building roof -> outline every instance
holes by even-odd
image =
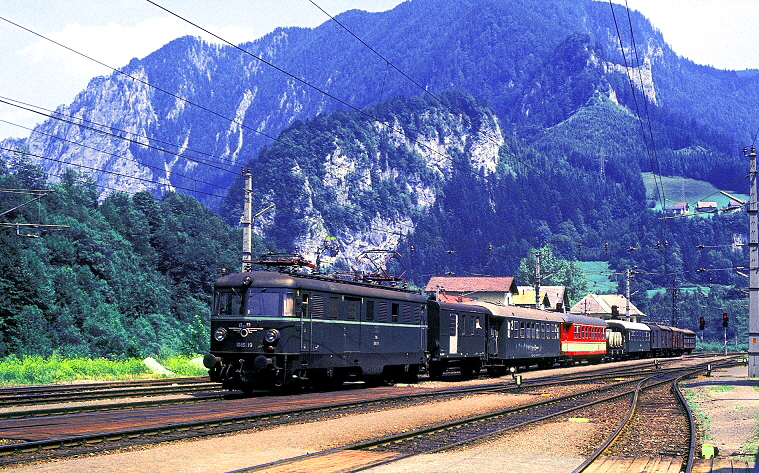
[[[509,292],[517,294],[518,292],[514,277],[432,277],[426,286],[425,291],[430,292],[434,292],[438,288],[449,293],[454,292],[464,292],[468,293],[481,292]]]
[[[624,295],[610,294],[606,295],[588,294],[570,309],[570,313],[579,314],[611,314],[611,306],[616,305],[619,311],[620,316],[624,316],[626,307],[627,300]],[[631,301],[629,305],[631,316],[645,316]]]
[[[438,295],[437,300],[441,302],[454,303],[465,303],[472,302],[472,298],[462,297],[442,293]]]
[[[546,286],[540,285],[541,295],[543,293],[547,296],[549,303],[545,306],[556,307],[558,303],[564,304],[566,296],[566,286]],[[520,294],[530,291],[534,302],[534,287],[528,286],[517,286]]]

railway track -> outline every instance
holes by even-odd
[[[253,429],[260,429],[296,422],[311,422],[327,418],[400,407],[415,406],[422,402],[461,398],[474,394],[515,391],[526,393],[531,391],[546,392],[553,386],[558,390],[580,390],[583,383],[590,391],[621,378],[632,378],[636,368],[615,366],[592,374],[583,373],[559,378],[552,376],[529,380],[518,386],[512,381],[502,381],[476,386],[460,386],[439,390],[399,387],[336,391],[325,393],[310,393],[294,396],[275,396],[229,399],[204,404],[137,409],[132,406],[128,409],[75,415],[56,415],[43,419],[0,419],[0,466],[48,459],[110,451],[141,445],[151,445],[179,439],[196,438]],[[652,364],[642,363],[637,369],[638,377],[654,369]],[[379,454],[379,449],[365,450],[373,455]],[[659,370],[668,370],[659,366]]]
[[[683,368],[663,371],[647,376],[641,380],[633,380],[552,399],[484,415],[438,425],[428,428],[294,458],[248,468],[239,471],[263,471],[270,473],[320,471],[353,472],[391,463],[417,455],[446,451],[502,435],[508,431],[561,416],[567,416],[594,408],[605,412],[616,411],[623,418],[626,410],[623,406],[639,405],[639,413],[652,415],[652,410],[668,419],[671,414],[670,407],[662,407],[662,391],[667,383],[676,383],[684,370],[690,374],[706,370],[705,364],[697,367]],[[677,451],[669,454],[693,454],[693,443],[676,446]],[[631,433],[626,448],[637,448],[632,440],[636,437],[636,433]],[[607,466],[594,472],[627,471]],[[674,425],[670,433],[676,433],[679,427]],[[681,460],[676,466],[679,473]],[[635,393],[645,392],[643,396]],[[669,470],[651,470],[652,472]]]
[[[269,427],[287,423],[322,420],[328,417],[414,405],[424,402],[465,397],[473,394],[512,391],[527,392],[531,389],[543,390],[571,382],[577,390],[583,383],[589,386],[607,383],[617,377],[630,374],[630,369],[615,367],[611,371],[592,374],[579,374],[559,380],[553,377],[526,381],[520,386],[507,380],[478,386],[460,386],[439,390],[399,387],[336,391],[328,393],[310,393],[297,396],[274,396],[255,398],[242,398],[206,403],[202,406],[190,405],[137,409],[132,406],[125,410],[72,415],[56,415],[43,419],[32,418],[0,420],[0,466],[12,463],[19,463],[120,449],[137,445],[149,445],[186,438],[194,438]],[[651,369],[644,365],[643,370]]]
[[[159,396],[168,394],[189,393],[204,391],[220,390],[220,383],[211,383],[207,377],[201,378],[179,378],[160,380],[114,382],[24,387],[0,389],[0,408],[16,407],[26,405],[32,405],[37,406],[47,404],[123,398],[131,397]]]
[[[81,385],[46,386],[0,389],[0,420],[80,414],[115,410],[165,406],[181,404],[240,398],[240,394],[221,390],[219,383],[210,383],[207,378],[181,378],[168,380],[103,383],[93,383]],[[649,361],[630,366],[603,368],[603,376],[596,373],[570,375],[571,379],[581,383],[585,380],[610,379],[624,376],[647,369],[657,369],[660,365],[659,361]],[[540,377],[531,381],[525,381],[526,386],[540,387],[567,383],[568,377],[564,375]],[[156,397],[193,393],[193,398],[163,398],[151,400],[133,400],[111,403],[99,402],[107,399]],[[47,403],[52,404],[69,403],[63,407],[37,408]],[[516,386],[504,386],[502,391],[514,390]],[[253,394],[259,396],[269,394],[261,392]],[[99,401],[96,403],[88,403],[88,401]]]

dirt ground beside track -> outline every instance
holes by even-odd
[[[701,433],[700,444],[712,444],[718,448],[718,457],[725,458],[729,457],[746,461],[756,470],[759,463],[759,454],[757,450],[759,445],[759,378],[748,378],[746,365],[714,371],[710,377],[702,377],[690,380],[682,384],[692,410],[695,412]]]

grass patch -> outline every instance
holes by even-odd
[[[704,393],[696,393],[696,391],[689,389],[685,389],[684,394],[686,401],[694,416],[698,432],[701,436],[700,441],[702,443],[708,443],[712,441],[712,436],[710,433],[710,424],[711,422],[708,416],[697,404],[697,402],[709,401],[709,397]]]
[[[659,176],[654,177],[654,174],[650,172],[645,172],[641,174],[646,188],[646,194],[648,199],[653,199],[655,184],[660,178],[664,189],[664,193],[667,199],[667,204],[671,205],[677,202],[688,202],[692,211],[694,211],[698,201],[705,201],[716,202],[719,208],[727,207],[730,199],[719,193],[718,189],[708,182],[688,178]],[[749,200],[747,195],[728,191],[728,192],[741,199]],[[655,204],[654,210],[661,210],[661,204],[658,199]]]
[[[86,380],[97,381],[148,379],[162,376],[155,375],[146,367],[141,359],[110,360],[102,358],[93,359],[85,358],[66,358],[56,355],[46,358],[34,356],[17,357],[13,355],[0,360],[0,385],[6,386],[37,385]],[[188,362],[190,357],[170,357],[158,361],[179,376],[202,376],[207,375],[207,371],[191,366]]]
[[[741,444],[740,450],[745,453],[755,457],[759,451],[759,414],[754,418],[758,421],[754,425],[753,434],[752,438],[742,445]],[[755,385],[754,387],[756,390],[757,388]]]
[[[174,356],[158,360],[165,368],[175,373],[179,377],[185,377],[208,376],[208,370],[204,368],[201,360],[199,363],[191,362],[194,357],[178,356]]]
[[[599,294],[616,293],[617,291],[617,283],[608,278],[609,273],[610,275],[609,263],[606,261],[583,261],[579,262],[584,273],[588,281],[588,291]]]
[[[729,392],[733,390],[735,386],[710,386],[709,389],[713,392],[718,393],[725,392]]]

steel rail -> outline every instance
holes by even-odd
[[[657,386],[671,382],[673,385],[672,389],[677,395],[678,400],[685,408],[689,420],[690,432],[690,442],[686,473],[690,473],[692,467],[693,455],[695,448],[695,425],[692,413],[688,407],[687,403],[677,387],[677,385],[682,379],[692,376],[704,369],[687,369],[688,372],[676,378],[672,378],[661,381],[646,386],[642,386],[648,379],[641,380],[637,388],[628,414],[615,431],[584,461],[573,470],[572,473],[581,473],[587,469],[596,459],[611,446],[625,427],[629,424],[633,417],[636,410],[640,392],[646,389],[650,389]]]
[[[673,384],[673,389],[685,411],[688,418],[689,428],[690,432],[689,451],[685,469],[683,473],[691,473],[693,468],[693,464],[695,456],[696,442],[696,434],[697,434],[694,416],[682,391],[679,386],[679,382],[686,377],[681,377],[678,381]]]

